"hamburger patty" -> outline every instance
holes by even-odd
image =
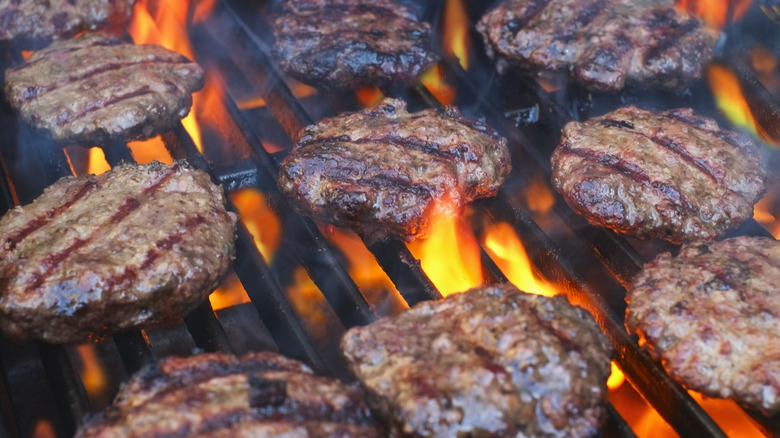
[[[628,302],[626,325],[630,332],[640,335],[640,343],[656,360],[660,360],[669,374],[688,387],[712,397],[732,398],[742,405],[771,412],[780,410],[780,261],[780,242],[767,238],[742,236],[714,243],[694,243],[684,246],[677,257],[665,252],[646,265],[634,280],[626,298]]]
[[[274,56],[282,68],[291,76],[305,83],[326,88],[353,88],[360,85],[383,85],[393,82],[406,82],[415,78],[434,62],[431,26],[418,20],[414,12],[408,7],[390,0],[285,0],[279,6],[273,24],[276,40],[273,50]]]
[[[20,48],[34,48],[56,39],[67,38],[86,30],[97,30],[110,25],[122,28],[131,17],[136,0],[0,0],[0,41],[12,41]]]
[[[411,240],[426,233],[429,219],[436,205],[456,213],[473,199],[494,195],[511,170],[510,157],[505,140],[482,122],[464,119],[456,108],[450,107],[440,113],[432,109],[409,113],[403,100],[386,99],[375,107],[326,119],[307,127],[280,169],[278,185],[302,212],[317,219],[353,229],[373,238],[395,235]]]
[[[657,112],[627,106],[611,113],[582,122],[570,122],[564,127],[560,143],[552,155],[553,185],[571,207],[595,225],[602,225],[618,232],[645,238],[662,238],[675,243],[698,239],[715,239],[752,216],[753,206],[764,194],[766,176],[758,149],[746,135],[720,129],[714,120],[696,115],[689,108]]]
[[[475,288],[437,302],[424,302],[394,317],[384,318],[367,326],[350,329],[342,340],[342,351],[349,367],[366,388],[369,402],[376,413],[389,421],[399,432],[413,436],[511,436],[582,437],[597,435],[605,416],[606,381],[610,372],[611,347],[593,319],[582,309],[570,305],[564,296],[551,298],[523,293],[511,285]]]
[[[682,88],[701,76],[701,72],[711,59],[713,50],[720,37],[719,31],[704,26],[702,22],[675,7],[675,0],[608,1],[598,0],[507,0],[483,16],[477,25],[478,31],[482,34],[489,56],[497,59],[500,70],[511,64],[535,71],[559,71],[569,75],[593,91],[617,91],[629,84],[645,87]]]
[[[126,141],[145,139],[174,128],[181,118],[187,115],[192,102],[191,93],[201,88],[204,81],[204,72],[200,67],[183,56],[159,46],[126,44],[110,36],[99,34],[88,34],[72,40],[59,41],[44,49],[33,54],[25,64],[6,71],[5,88],[6,99],[24,120],[36,128],[48,131],[56,141],[94,145],[114,139]]]
[[[220,353],[204,354],[187,358],[169,358],[160,363],[143,369],[122,387],[113,404],[102,414],[89,419],[76,434],[77,438],[102,437],[248,437],[282,436],[289,437],[379,437],[384,435],[373,421],[358,389],[343,384],[335,379],[316,376],[306,365],[274,353],[258,352],[239,357]]]
[[[122,165],[104,174],[62,178],[49,187],[31,204],[11,210],[0,219],[0,234],[3,238],[0,254],[0,327],[8,337],[21,341],[36,338],[57,343],[85,341],[89,337],[142,326],[166,317],[185,314],[205,299],[217,286],[229,268],[234,252],[235,215],[225,211],[223,190],[211,183],[208,175],[180,161],[171,166],[158,163],[142,166]]]

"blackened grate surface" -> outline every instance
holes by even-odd
[[[323,372],[349,379],[333,348],[343,328],[368,323],[381,315],[351,278],[343,256],[314,222],[296,214],[275,187],[277,168],[299,129],[323,116],[360,107],[354,96],[322,93],[298,99],[269,56],[268,3],[220,0],[207,20],[190,24],[189,33],[199,60],[228,94],[212,111],[224,115],[218,130],[211,133],[205,153],[201,154],[183,127],[161,136],[172,157],[185,159],[208,172],[230,192],[253,186],[265,194],[284,227],[282,248],[273,262],[267,264],[246,228],[239,227],[236,260],[232,268],[252,302],[215,311],[206,302],[184,318],[138,331],[122,333],[96,344],[95,349],[109,377],[106,393],[114,393],[122,381],[147,363],[171,355],[187,355],[197,351],[231,351],[239,354],[253,349],[272,349],[303,360]],[[515,170],[498,197],[474,203],[474,216],[509,223],[520,236],[538,272],[592,313],[617,348],[619,362],[631,381],[682,436],[725,436],[711,418],[643,352],[623,329],[624,287],[652,254],[674,247],[665,244],[629,241],[586,224],[557,198],[551,217],[543,221],[528,208],[521,194],[537,177],[549,181],[549,157],[563,123],[621,104],[639,102],[660,106],[693,106],[704,114],[718,117],[706,86],[695,86],[687,96],[646,93],[592,96],[573,86],[546,93],[533,80],[516,73],[497,77],[475,38],[472,68],[466,73],[452,59],[442,63],[443,78],[457,90],[456,104],[470,117],[483,117],[510,140]],[[0,436],[33,436],[51,431],[51,436],[71,436],[86,414],[101,410],[110,400],[87,393],[79,375],[81,357],[73,348],[35,343],[19,346],[0,338]],[[4,104],[0,108],[2,183],[0,200],[3,210],[31,201],[45,186],[72,172],[68,153],[45,137],[28,129]],[[368,247],[408,305],[441,296],[404,244],[390,239]],[[334,333],[326,333],[324,343],[297,314],[286,293],[292,267],[302,266],[323,294],[333,319]],[[440,105],[421,84],[383,92],[406,98],[414,109]],[[134,159],[126,144],[108,144],[102,148],[110,166]],[[410,2],[430,22],[439,25],[444,1]],[[625,437],[634,436],[611,406],[606,436]],[[508,281],[482,248],[485,283]],[[265,107],[240,110],[236,104],[246,93],[260,95],[266,102]],[[21,62],[21,55],[12,48],[0,52],[3,69]],[[778,419],[752,414],[770,435],[778,435]],[[768,234],[753,221],[736,232],[743,234]],[[470,17],[478,17],[489,5],[470,1]],[[773,103],[755,83],[759,100],[772,109]],[[271,143],[281,146],[281,152],[270,154],[265,148]]]

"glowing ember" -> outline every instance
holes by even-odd
[[[111,169],[105,158],[105,155],[102,149],[98,147],[93,147],[89,149],[89,162],[87,174],[92,174],[99,175]]]
[[[159,136],[143,141],[129,142],[128,146],[135,161],[140,164],[147,164],[153,161],[157,161],[165,163],[169,165],[173,163],[173,158],[170,154],[161,138]]]
[[[431,235],[426,239],[419,239],[407,245],[414,256],[421,261],[421,267],[441,293],[446,296],[453,293],[460,292],[482,284],[482,270],[479,246],[471,229],[464,221],[462,217],[456,215],[448,208],[443,205],[436,209],[431,221]]]
[[[469,61],[468,56],[470,21],[464,5],[464,0],[447,0],[444,11],[444,19],[443,46],[446,54],[456,56],[464,70],[468,70],[468,65]]]
[[[364,87],[356,90],[356,98],[363,106],[368,107],[372,106],[376,104],[382,99],[384,98],[384,94],[379,88],[375,87]]]
[[[745,15],[749,8],[752,2],[751,0],[678,0],[677,7],[699,18],[709,26],[719,29],[723,29],[729,23],[735,21]]]
[[[213,310],[217,310],[248,302],[250,301],[248,296],[240,281],[233,271],[231,271],[228,276],[218,288],[208,297]]]
[[[557,291],[534,273],[532,265],[519,238],[510,224],[501,222],[489,226],[485,232],[483,240],[485,249],[501,270],[514,285],[525,292],[548,296],[556,295]]]
[[[616,363],[617,362],[611,361],[611,373],[607,381],[607,386],[610,390],[614,390],[622,386],[625,381],[625,377],[624,375]]]
[[[85,390],[91,395],[98,396],[104,393],[108,387],[108,375],[105,368],[98,358],[95,345],[90,344],[84,344],[75,347],[81,359],[82,365],[80,374]]]
[[[455,100],[456,95],[454,88],[445,82],[443,78],[440,66],[436,64],[420,76],[420,81],[431,94],[443,105],[451,105]]]
[[[57,436],[54,429],[52,424],[49,420],[45,419],[41,419],[36,422],[35,428],[32,433],[32,438],[56,438]]]
[[[526,204],[529,210],[538,214],[546,214],[552,209],[555,203],[555,198],[547,182],[543,177],[539,176],[540,177],[534,178],[524,193]]]

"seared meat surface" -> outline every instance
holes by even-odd
[[[274,57],[288,74],[304,83],[324,88],[352,88],[362,85],[384,85],[394,82],[407,82],[413,80],[435,61],[430,24],[420,21],[409,7],[391,0],[285,0],[279,6],[273,24],[276,40],[273,50]]]
[[[342,340],[342,351],[349,367],[366,388],[369,402],[376,413],[391,422],[397,431],[407,436],[498,436],[583,437],[597,435],[605,415],[606,381],[610,372],[611,347],[593,319],[583,310],[569,304],[564,296],[551,298],[523,293],[511,285],[481,287],[448,297],[441,301],[422,303],[394,317],[384,318],[367,326],[349,329]]]
[[[169,358],[160,363],[143,369],[122,387],[113,404],[102,414],[89,419],[76,434],[76,438],[105,437],[123,438],[138,437],[277,437],[379,437],[384,435],[374,422],[358,388],[347,386],[335,379],[317,376],[304,364],[274,353],[258,352],[239,357],[220,353],[204,354],[187,358]]]
[[[430,216],[437,205],[454,214],[473,199],[494,195],[511,170],[510,156],[504,139],[482,122],[464,119],[456,108],[450,107],[440,113],[432,109],[411,113],[407,112],[405,102],[397,99],[386,99],[375,107],[326,119],[307,127],[280,169],[279,186],[302,212],[317,219],[353,229],[375,239],[393,235],[409,239],[426,233]]]
[[[188,114],[192,101],[191,93],[201,88],[204,80],[204,72],[200,67],[183,56],[159,46],[126,44],[110,36],[99,34],[88,34],[75,39],[55,42],[50,46],[33,54],[27,63],[6,72],[5,85],[5,97],[23,119],[36,128],[47,131],[56,141],[91,145],[99,144],[113,139],[125,141],[145,139],[173,129],[182,117]]]
[[[0,41],[12,41],[18,48],[29,49],[44,45],[54,40],[73,36],[82,31],[96,30],[111,26],[121,28],[130,20],[136,0],[0,0]]]
[[[714,243],[699,242],[684,246],[677,257],[665,252],[646,265],[633,281],[627,296],[628,305],[626,325],[630,332],[640,335],[640,344],[657,360],[661,361],[668,373],[687,387],[713,397],[731,398],[749,408],[775,412],[780,409],[780,273],[780,243],[770,238],[741,236]]]
[[[571,76],[593,91],[617,91],[628,85],[674,89],[683,88],[701,76],[701,72],[711,59],[713,50],[720,37],[719,31],[707,27],[698,19],[675,7],[675,0],[622,0],[614,1],[592,0],[507,0],[483,16],[476,27],[482,35],[489,55],[496,59],[500,70],[511,64],[534,71],[558,71]]]
[[[0,235],[4,236],[0,250],[0,328],[14,340],[41,339],[52,343],[82,342],[91,337],[137,327],[171,316],[184,314],[203,301],[217,287],[229,268],[234,252],[235,215],[225,211],[223,189],[212,184],[208,175],[182,162],[170,166],[159,163],[141,166],[123,165],[98,176],[66,177],[49,187],[31,204],[15,208],[0,219]]]
[[[657,112],[627,106],[611,113],[582,122],[571,122],[564,127],[560,143],[552,155],[553,184],[569,205],[595,225],[602,225],[618,232],[645,238],[661,238],[676,243],[699,239],[715,239],[752,216],[754,203],[764,194],[766,176],[757,147],[745,134],[720,129],[714,120],[696,115],[689,108]]]

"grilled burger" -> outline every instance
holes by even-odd
[[[511,285],[481,287],[434,302],[424,302],[394,317],[381,319],[367,326],[349,329],[342,340],[342,350],[349,368],[366,388],[369,402],[377,414],[391,423],[399,434],[405,436],[516,436],[585,437],[597,435],[605,417],[606,381],[609,375],[611,347],[593,319],[583,310],[573,306],[562,296],[551,298],[523,293]]]
[[[394,235],[410,240],[427,233],[428,221],[434,208],[446,205],[446,209],[457,212],[473,199],[494,195],[511,170],[509,150],[504,139],[483,122],[465,119],[455,107],[449,107],[441,113],[431,109],[413,113],[406,112],[406,102],[396,99],[386,99],[375,107],[326,119],[306,128],[280,169],[279,186],[300,211],[317,219],[350,228],[376,239]]]
[[[5,82],[5,97],[23,119],[34,127],[49,133],[56,141],[92,145],[114,140],[128,141],[145,139],[173,129],[182,117],[188,114],[192,101],[191,93],[200,89],[204,81],[204,72],[200,67],[183,56],[159,46],[121,43],[117,38],[100,34],[88,34],[75,39],[55,42],[50,46],[33,54],[25,64],[6,71]]]
[[[141,326],[168,317],[184,314],[203,301],[217,286],[228,270],[234,254],[235,215],[225,211],[223,190],[211,182],[208,175],[181,161],[170,166],[159,163],[140,166],[123,164],[104,174],[62,178],[49,187],[33,203],[9,211],[0,220],[0,327],[7,336],[16,340],[41,339],[52,343],[83,342],[89,338]]]
[[[122,387],[113,404],[104,413],[88,420],[76,434],[76,438],[119,437],[225,437],[380,437],[385,435],[373,420],[363,400],[359,389],[345,385],[334,379],[317,376],[304,364],[274,353],[258,352],[239,357],[220,353],[204,354],[187,358],[170,358],[158,364],[143,369]]]
[[[719,237],[742,222],[752,217],[753,205],[764,195],[766,175],[758,148],[745,134],[720,129],[714,120],[696,115],[689,108],[657,112],[627,106],[611,113],[582,122],[571,122],[564,127],[560,143],[552,155],[553,185],[571,207],[595,225],[605,226],[618,232],[643,238],[661,238],[676,243],[700,239],[711,240]]]
[[[741,236],[714,243],[693,243],[683,247],[677,257],[665,252],[646,265],[633,281],[626,298],[628,302],[626,325],[630,333],[639,334],[641,344],[656,360],[660,360],[669,374],[687,387],[713,397],[732,398],[746,407],[772,412],[780,411],[780,271],[780,243],[770,238]]]

